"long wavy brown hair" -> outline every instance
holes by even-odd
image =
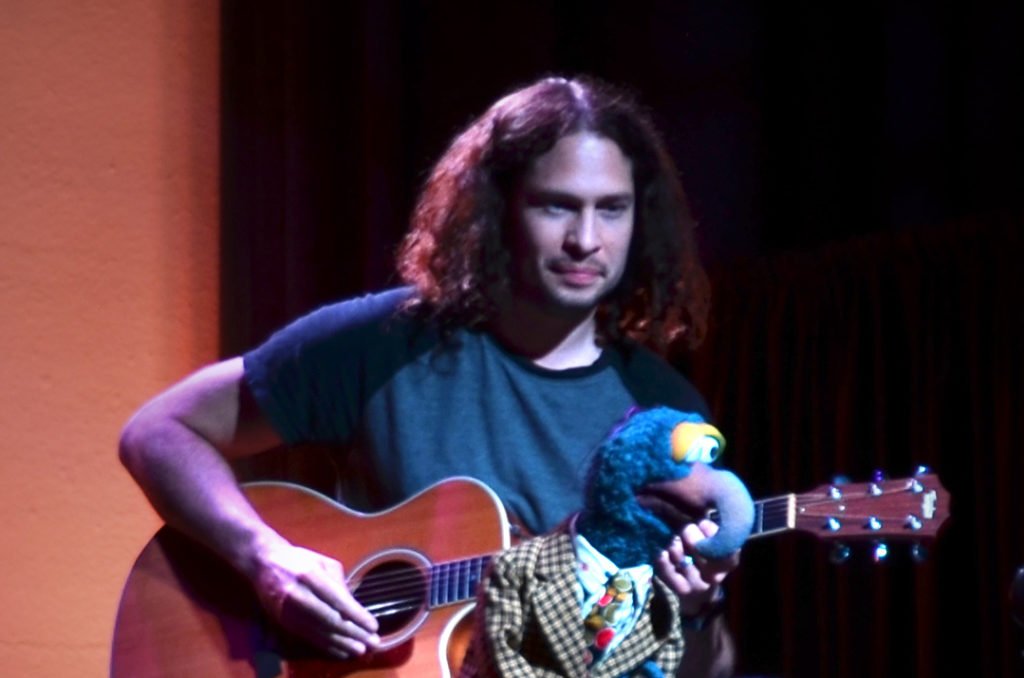
[[[415,303],[438,322],[446,334],[458,327],[481,327],[496,314],[495,292],[509,281],[509,246],[503,227],[507,222],[508,202],[531,161],[550,150],[561,137],[588,131],[614,141],[631,162],[636,198],[634,233],[623,280],[597,307],[597,332],[602,342],[615,342],[627,337],[662,351],[678,339],[693,347],[703,339],[709,305],[709,284],[697,256],[693,234],[694,224],[676,168],[650,118],[628,92],[593,79],[548,77],[503,97],[455,138],[428,177],[413,213],[411,228],[400,248],[397,265],[402,279],[419,290]]]

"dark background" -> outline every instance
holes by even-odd
[[[292,2],[222,0],[223,215],[222,352],[228,356],[255,345],[281,324],[325,302],[394,283],[391,260],[420,183],[453,134],[500,95],[541,75],[589,73],[631,87],[652,110],[669,143],[700,224],[701,251],[715,284],[711,334],[699,351],[672,357],[706,394],[731,446],[726,458],[759,497],[808,490],[839,473],[864,481],[878,468],[903,477],[919,463],[933,467],[953,496],[953,517],[923,565],[895,546],[888,562],[876,565],[862,546],[843,567],[829,564],[828,549],[810,537],[791,535],[751,542],[730,588],[730,620],[738,638],[743,673],[792,676],[1024,675],[1021,635],[1010,621],[1007,592],[1013,572],[1024,560],[1024,533],[1016,483],[1021,476],[1022,287],[1021,237],[1024,176],[1024,5],[1017,3],[506,2]]]

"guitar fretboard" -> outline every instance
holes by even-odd
[[[466,559],[436,564],[430,567],[429,578],[428,606],[432,609],[467,601],[473,598],[485,571],[491,560],[491,556],[485,555]],[[754,538],[793,529],[795,525],[796,494],[788,494],[783,496],[755,501],[755,520],[750,537]],[[717,520],[719,512],[713,510],[710,514],[711,520]]]
[[[484,572],[491,560],[491,556],[480,556],[466,559],[431,565],[429,577],[428,607],[432,609],[466,601],[473,598]]]
[[[485,571],[491,560],[491,556],[479,556],[466,559],[436,564],[430,567],[429,578],[428,606],[432,609],[467,601],[473,598]],[[796,494],[788,494],[755,502],[755,519],[750,538],[764,536],[792,529],[795,525]],[[717,520],[719,512],[713,510],[710,514],[711,520]]]
[[[755,501],[755,518],[750,537],[755,538],[793,529],[796,523],[796,495],[791,493],[783,496]],[[719,518],[719,513],[716,509],[708,513],[711,519],[717,522]]]

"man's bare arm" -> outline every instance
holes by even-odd
[[[235,358],[202,369],[153,399],[138,411],[123,429],[119,450],[121,460],[161,516],[170,525],[211,548],[251,581],[266,608],[285,627],[339,658],[358,655],[377,645],[376,620],[353,599],[344,581],[340,562],[291,544],[261,520],[242,493],[228,461],[259,453],[280,443],[280,439],[254,404],[245,386],[242,358]]]

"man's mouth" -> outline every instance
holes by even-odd
[[[604,271],[602,267],[591,265],[578,265],[561,262],[556,262],[550,266],[550,270],[566,283],[572,286],[578,286],[582,287],[591,285],[603,277]]]

